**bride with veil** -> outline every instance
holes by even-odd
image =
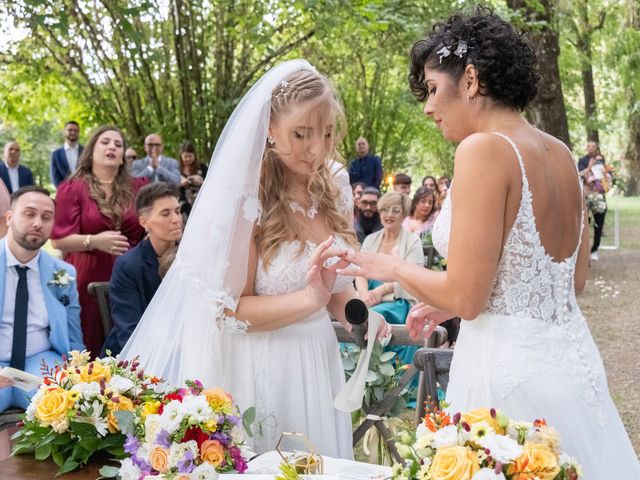
[[[335,160],[344,120],[339,100],[329,81],[304,60],[283,63],[266,73],[244,97],[230,118],[216,146],[208,174],[192,210],[175,261],[120,356],[125,359],[138,356],[145,369],[177,386],[188,379],[199,379],[207,386],[221,386],[231,392],[242,410],[255,406],[258,425],[250,442],[257,453],[274,449],[282,431],[302,431],[321,454],[344,458],[353,458],[350,416],[333,408],[333,400],[345,382],[337,341],[328,314],[344,323],[344,304],[356,295],[351,278],[334,273],[346,251],[356,245],[351,225],[352,198],[347,173]],[[389,327],[384,323],[378,334],[386,335]]]

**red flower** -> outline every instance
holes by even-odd
[[[184,443],[191,440],[195,440],[198,446],[198,449],[200,449],[202,444],[207,440],[209,440],[209,435],[203,432],[200,428],[196,427],[191,427],[187,429],[180,443]]]
[[[165,395],[162,400],[162,404],[160,406],[158,410],[158,414],[162,414],[164,409],[164,405],[168,403],[173,400],[177,400],[181,402],[182,402],[183,398],[183,396],[178,393],[172,393]]]

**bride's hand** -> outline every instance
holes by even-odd
[[[394,248],[394,253],[390,255],[386,254],[359,252],[348,252],[343,259],[352,264],[347,268],[340,268],[336,271],[342,275],[362,276],[368,279],[374,279],[383,282],[396,281],[393,273],[395,267],[403,262],[397,252]]]
[[[333,248],[334,242],[333,236],[323,242],[312,252],[309,263],[309,270],[306,277],[307,284],[306,291],[308,298],[313,302],[324,306],[329,302],[337,275],[335,269],[341,267],[346,266],[346,262],[340,260],[331,267],[326,267],[325,263],[328,259],[336,257],[342,258],[346,254],[346,250],[342,249]]]
[[[446,321],[456,316],[448,312],[441,311],[434,307],[421,302],[412,307],[407,317],[406,324],[412,338],[419,338],[424,333],[424,338],[429,338],[437,326]],[[425,326],[427,326],[427,330],[423,331]]]

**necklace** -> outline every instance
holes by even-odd
[[[317,215],[318,211],[319,202],[314,198],[312,198],[312,203],[311,207],[306,211],[300,204],[295,201],[289,201],[289,206],[294,214],[296,213],[300,213],[309,218],[309,219],[313,219]]]

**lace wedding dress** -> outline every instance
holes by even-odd
[[[225,387],[232,392],[242,411],[251,406],[255,406],[257,424],[254,429],[253,448],[258,454],[274,450],[282,432],[299,432],[305,434],[318,452],[331,457],[353,459],[351,416],[332,407],[334,398],[346,383],[336,336],[325,308],[298,322],[270,332],[239,334],[226,333],[223,342],[223,356],[226,367]],[[287,242],[282,245],[266,270],[259,259],[254,287],[257,296],[280,295],[299,290],[306,284],[305,279],[309,266],[309,258],[316,245],[310,242],[306,243],[301,256],[299,242]],[[338,276],[333,293],[349,288],[353,278]]]
[[[584,318],[577,304],[573,284],[579,246],[571,257],[557,263],[545,251],[536,228],[532,205],[532,198],[522,158],[516,145],[509,137],[496,133],[512,144],[522,171],[522,198],[515,222],[504,246],[490,300],[481,314],[474,321],[463,321],[455,348],[446,398],[453,412],[464,411],[479,407],[494,407],[502,410],[510,417],[525,421],[544,418],[561,433],[563,450],[577,458],[584,467],[585,480],[625,479],[640,479],[640,465],[609,392],[603,364]],[[446,198],[433,230],[433,242],[440,254],[447,256],[451,217],[451,195]]]

